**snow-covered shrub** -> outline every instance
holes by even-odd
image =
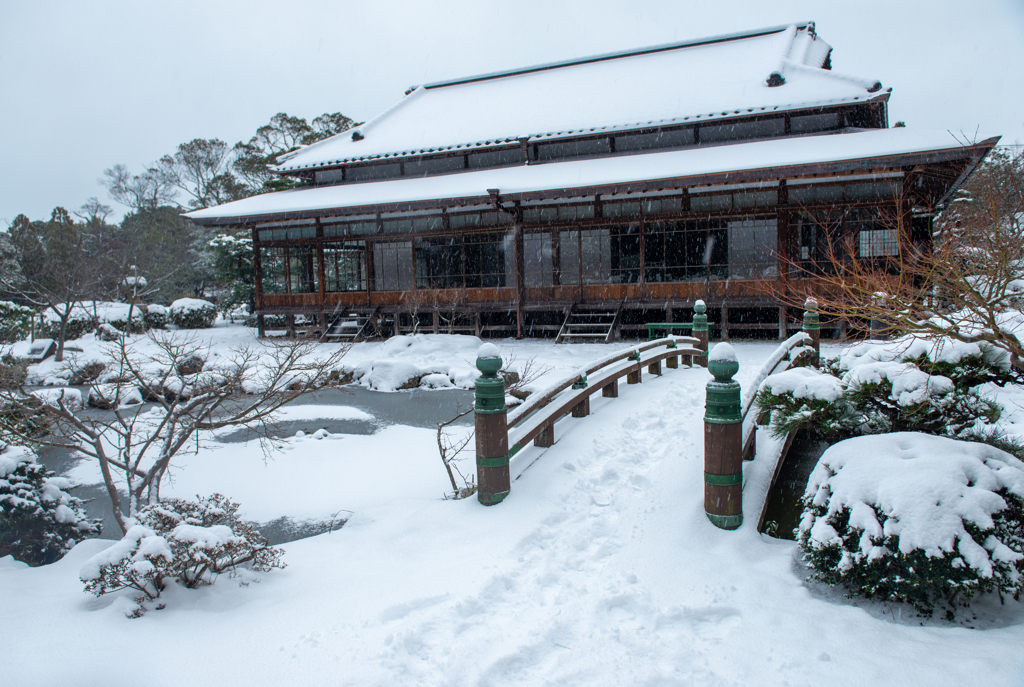
[[[72,340],[77,339],[95,330],[97,326],[95,313],[79,304],[73,309],[65,330],[65,340]],[[43,312],[43,320],[38,333],[38,338],[45,338],[58,339],[60,331],[60,318],[52,309]]]
[[[797,429],[806,429],[814,436],[832,441],[859,433],[915,431],[980,440],[993,435],[989,428],[1001,415],[1001,406],[977,392],[976,386],[989,382],[1004,384],[1014,380],[1007,361],[977,345],[934,343],[927,347],[920,339],[882,344],[862,344],[825,363],[822,371],[797,368],[773,375],[763,382],[755,399],[759,409],[759,423],[771,423],[773,434],[784,435]]]
[[[30,363],[29,359],[23,358],[19,358],[8,353],[0,357],[0,388],[7,389],[16,388],[26,380],[27,376],[27,369]]]
[[[21,447],[5,446],[0,451],[0,557],[11,555],[18,560],[36,566],[55,562],[81,540],[100,535],[99,520],[89,520],[85,515],[81,500],[70,495],[71,483],[38,463],[33,452]]]
[[[212,328],[218,312],[213,304],[204,300],[189,298],[184,298],[173,302],[170,306],[168,316],[171,323],[182,329],[193,329]]]
[[[33,319],[36,313],[33,309],[8,301],[0,301],[0,343],[13,343],[28,337],[31,332]]]
[[[146,306],[144,313],[144,318],[147,329],[165,329],[168,319],[168,308],[157,304],[151,304]]]
[[[143,333],[147,328],[144,310],[138,305],[132,305],[124,303],[100,302],[93,305],[101,330],[103,324],[107,324],[119,332],[128,333]]]
[[[133,384],[121,383],[96,384],[91,387],[88,397],[88,405],[96,408],[108,410],[126,406],[137,405],[143,403],[142,391]]]
[[[845,398],[846,389],[840,380],[833,376],[808,367],[797,367],[769,376],[762,383],[754,400],[759,409],[758,422],[763,425],[771,424],[772,433],[777,436],[784,436],[794,430],[807,427],[814,436],[828,438],[849,434],[861,424],[861,419]]]
[[[938,606],[945,603],[948,619],[977,593],[992,592],[1020,597],[1024,564],[1024,462],[991,446],[918,433],[897,433],[858,437],[835,444],[823,454],[810,477],[803,501],[804,509],[798,532],[800,546],[814,578],[831,585],[844,585],[851,594],[909,603],[928,616]]]
[[[96,332],[97,338],[105,342],[111,342],[118,341],[122,335],[122,332],[109,323],[104,322],[99,325]]]
[[[146,611],[145,602],[156,599],[171,581],[191,589],[214,583],[220,574],[244,569],[263,572],[286,567],[281,560],[283,550],[269,546],[267,540],[250,525],[237,518],[238,504],[219,494],[195,500],[168,499],[145,507],[135,517],[136,522],[119,542],[88,560],[79,573],[86,590],[98,596],[123,589],[133,589],[141,594],[134,599],[139,604],[131,616],[137,617]]]

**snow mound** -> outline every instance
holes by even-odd
[[[805,495],[816,506],[827,507],[827,513],[817,517],[807,510],[799,528],[813,546],[823,547],[842,542],[828,521],[831,516],[847,508],[850,513],[850,527],[862,530],[859,553],[840,564],[847,567],[862,559],[872,560],[885,552],[875,543],[883,537],[898,536],[899,552],[907,554],[918,548],[931,558],[955,552],[970,566],[986,577],[992,576],[992,560],[1015,560],[1021,557],[991,535],[984,541],[975,541],[965,527],[966,522],[983,530],[993,528],[993,514],[1007,507],[1006,501],[996,492],[1003,489],[1024,498],[1024,463],[1005,452],[988,445],[917,433],[898,433],[857,437],[835,444],[822,455],[809,480]]]
[[[718,361],[735,362],[738,360],[734,349],[729,343],[722,342],[715,345],[709,355],[709,361]]]
[[[954,390],[953,382],[948,377],[927,374],[911,363],[887,362],[871,362],[857,365],[844,376],[843,380],[851,386],[857,387],[889,381],[892,385],[891,398],[904,408],[925,402],[931,397],[945,394]]]
[[[371,356],[356,364],[352,371],[359,384],[378,391],[395,391],[419,386],[430,389],[457,387],[467,389],[472,389],[479,374],[475,366],[475,361],[480,350],[489,346],[497,350],[492,344],[484,344],[477,336],[416,334],[391,337]]]
[[[934,363],[943,363],[956,364],[969,357],[979,357],[1005,370],[1010,369],[1010,360],[1007,352],[984,342],[968,343],[947,338],[938,339],[913,336],[904,336],[888,342],[880,343],[876,341],[859,344],[844,351],[840,356],[840,370],[848,371],[862,365],[880,362],[893,362],[915,360],[923,357]]]
[[[844,386],[837,378],[806,367],[798,367],[789,369],[766,378],[760,387],[777,396],[788,393],[797,399],[807,399],[822,400],[828,402],[835,402],[843,396]]]
[[[170,313],[200,311],[206,309],[211,309],[216,307],[211,303],[202,299],[186,298],[176,300],[172,303],[169,309]]]
[[[82,394],[80,390],[73,388],[63,387],[65,388],[56,388],[38,389],[32,392],[33,395],[41,400],[48,405],[52,406],[56,406],[61,403],[68,408],[83,408],[83,403]]]

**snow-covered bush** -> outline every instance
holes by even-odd
[[[81,500],[70,495],[71,483],[38,463],[33,452],[21,447],[5,446],[0,451],[0,557],[11,555],[16,559],[34,566],[50,564],[59,559],[78,542],[84,539],[98,536],[100,532],[99,520],[89,520],[85,515]]]
[[[33,319],[36,313],[33,309],[8,301],[0,301],[0,343],[13,343],[28,337],[31,332]]]
[[[96,333],[97,338],[105,342],[113,342],[119,340],[123,333],[111,324],[103,322],[98,326]]]
[[[916,339],[879,344],[871,343],[854,347],[838,358],[825,362],[824,371],[796,368],[774,375],[763,381],[755,399],[759,409],[759,422],[772,425],[773,434],[781,436],[797,429],[806,429],[814,436],[832,441],[859,433],[922,431],[934,434],[984,440],[995,435],[988,429],[1001,415],[1001,406],[981,395],[976,387],[987,382],[1004,384],[1015,380],[1004,357],[978,345],[943,342],[928,344]]]
[[[238,504],[219,494],[193,501],[169,499],[141,508],[135,519],[135,523],[120,541],[87,561],[79,573],[86,590],[98,596],[123,589],[133,589],[141,594],[134,599],[139,604],[131,615],[136,618],[146,611],[145,602],[157,599],[170,581],[191,589],[214,583],[219,575],[226,572],[237,573],[244,569],[263,572],[286,567],[281,560],[283,550],[269,546],[267,540],[250,525],[237,518]]]
[[[120,332],[127,333],[141,333],[147,330],[145,314],[140,305],[134,305],[116,302],[98,302],[84,305],[90,308],[95,312],[97,321],[101,330],[104,323]]]
[[[27,369],[30,363],[29,359],[16,357],[8,353],[0,357],[0,388],[6,389],[15,388],[26,380],[27,376]]]
[[[144,318],[147,328],[152,329],[164,329],[168,321],[168,308],[157,304],[151,304],[146,306],[144,313]]]
[[[205,300],[189,298],[184,298],[173,302],[168,310],[169,321],[181,329],[193,329],[212,328],[218,312],[213,304]]]
[[[927,616],[943,603],[950,618],[977,593],[993,592],[1020,597],[1024,564],[1024,462],[991,446],[918,433],[897,433],[858,437],[835,444],[823,454],[810,477],[803,501],[804,509],[798,532],[800,546],[814,578],[831,585],[844,585],[851,594],[909,603]]]
[[[74,307],[68,320],[65,332],[65,340],[72,340],[77,339],[95,330],[97,326],[95,313],[80,305]],[[43,320],[38,333],[38,338],[45,338],[58,339],[60,331],[60,317],[52,309],[43,312]]]

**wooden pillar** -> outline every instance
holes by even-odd
[[[666,359],[666,367],[670,369],[678,369],[678,362],[679,356],[672,356],[667,358]]]
[[[480,311],[476,311],[474,315],[475,336],[480,337],[482,333],[481,319],[481,315]]]
[[[661,361],[651,363],[648,367],[648,372],[654,375],[660,376],[662,374],[661,367]]]
[[[715,378],[706,386],[706,409],[704,421],[704,503],[706,515],[715,526],[724,529],[737,529],[742,523],[742,422],[741,418],[740,385],[731,378],[740,368],[735,358],[710,360],[708,368]]]
[[[515,256],[516,317],[517,338],[523,338],[523,308],[525,297],[525,275],[524,240],[521,213],[517,207],[513,218],[513,236]]]
[[[498,373],[502,365],[502,360],[497,354],[497,348],[485,343],[475,363],[483,375],[476,380],[474,409],[478,495],[479,502],[486,506],[498,504],[507,496],[510,490],[509,455],[504,379]],[[489,345],[491,350],[485,350]]]
[[[602,388],[602,397],[611,398],[618,398],[618,379],[611,381]]]
[[[590,413],[590,400],[589,396],[582,400],[575,406],[572,408],[571,413],[572,417],[577,418],[587,417]]]
[[[721,321],[720,325],[721,329],[721,337],[723,341],[729,341],[729,324],[728,320],[729,310],[727,305],[723,305],[720,310],[720,315]]]
[[[261,313],[257,315],[257,320],[258,338],[265,338],[265,328],[264,315]]]
[[[786,308],[783,306],[779,306],[778,311],[779,339],[784,341],[787,337],[788,332]]]
[[[627,384],[637,384],[642,383],[642,372],[639,368],[634,371],[627,373],[626,380],[627,378]]]
[[[554,427],[554,420],[551,424],[547,425],[534,440],[534,446],[544,448],[552,446],[555,442]]]
[[[435,309],[432,315],[432,328],[433,334],[439,334],[439,312]]]

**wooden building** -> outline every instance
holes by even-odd
[[[365,125],[290,153],[274,172],[303,180],[304,186],[189,213],[192,221],[229,230],[250,229],[256,251],[259,314],[292,323],[297,314],[325,329],[374,327],[386,332],[438,331],[527,336],[560,334],[576,340],[604,340],[642,331],[645,322],[688,321],[696,298],[706,301],[718,335],[786,332],[790,316],[766,291],[767,281],[793,278],[791,261],[813,268],[827,241],[849,238],[865,260],[896,255],[907,242],[929,242],[932,219],[998,139],[962,147],[948,133],[888,127],[887,105],[891,91],[875,80],[843,75],[832,70],[831,48],[808,22],[411,87],[398,103]]]

